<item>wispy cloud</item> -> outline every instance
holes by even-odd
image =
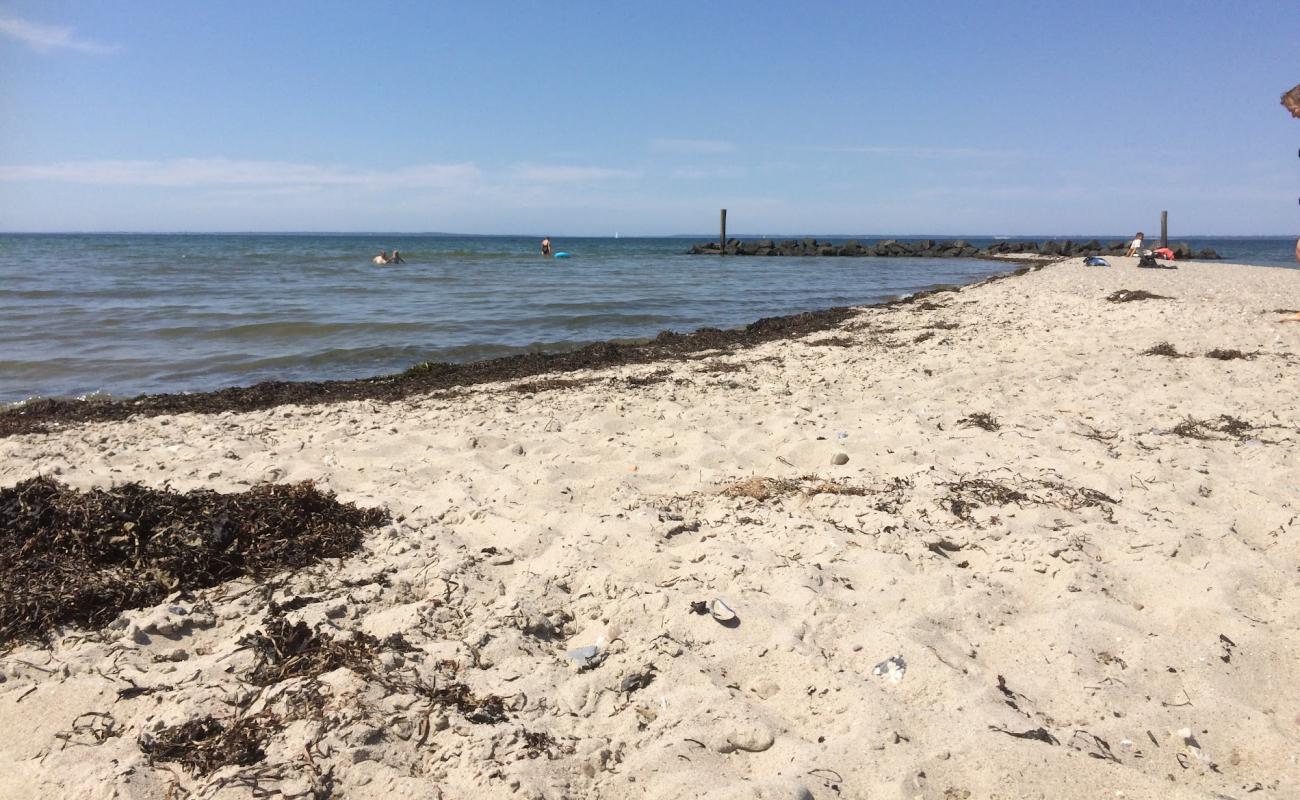
[[[959,147],[931,147],[871,145],[867,146],[825,146],[813,148],[820,151],[829,152],[925,159],[965,158],[974,159],[999,159],[1023,157],[1024,153],[1014,151]]]
[[[513,177],[520,181],[540,183],[569,183],[592,182],[640,177],[640,173],[633,170],[586,166],[546,165],[526,165],[516,167]]]
[[[480,172],[473,163],[419,165],[390,170],[372,170],[270,161],[212,159],[179,159],[156,161],[81,161],[23,165],[0,165],[0,181],[49,181],[101,185],[173,187],[236,186],[345,186],[374,189],[432,187],[441,188],[468,183],[478,178]]]
[[[0,17],[0,33],[22,42],[41,52],[59,49],[72,50],[90,54],[110,54],[121,50],[120,45],[99,43],[93,41],[75,38],[71,28],[40,24],[13,17]]]
[[[650,149],[656,152],[680,154],[697,154],[701,155],[727,153],[735,150],[735,145],[731,142],[723,140],[662,138],[650,139]]]

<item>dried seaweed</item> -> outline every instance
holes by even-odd
[[[631,388],[637,388],[664,382],[672,375],[672,370],[668,369],[660,369],[641,376],[632,376],[626,377],[623,381],[624,385]]]
[[[542,392],[586,387],[599,381],[594,378],[549,378],[540,380],[521,383],[511,387],[511,391],[523,394],[534,394]]]
[[[762,477],[754,477],[734,482],[723,487],[720,494],[727,497],[748,497],[759,501],[799,493],[809,496],[820,494],[830,494],[862,496],[869,493],[868,489],[823,479],[813,474],[796,479],[782,479]]]
[[[62,740],[65,748],[68,744],[91,745],[101,744],[109,739],[121,736],[123,731],[113,716],[106,712],[89,711],[78,715],[73,721],[69,730],[54,734],[55,738]]]
[[[387,522],[388,512],[342,503],[307,482],[293,485],[262,485],[243,493],[223,494],[204,489],[184,493],[129,484],[108,489],[75,490],[44,476],[0,490],[0,646],[49,635],[56,628],[69,623],[98,629],[114,619],[122,610],[157,604],[174,592],[208,587],[244,575],[262,576],[348,555],[360,546],[365,529]]]
[[[1169,342],[1159,342],[1141,353],[1143,355],[1163,356],[1172,358],[1187,357],[1182,354]]]
[[[1086,438],[1101,442],[1109,442],[1118,438],[1118,432],[1113,430],[1106,431],[1087,423],[1080,422],[1080,427],[1087,430],[1078,434]]]
[[[283,617],[269,616],[264,621],[263,628],[242,638],[238,644],[253,649],[256,661],[246,678],[255,685],[270,686],[295,677],[315,677],[343,666],[362,674],[368,673],[378,653],[384,648],[376,638],[363,632],[354,632],[350,638],[339,639],[328,634],[314,631],[303,622],[291,623]]]
[[[560,744],[550,732],[540,732],[523,729],[520,734],[524,747],[524,751],[529,759],[534,759],[545,756],[547,760],[554,760],[574,752],[574,746],[570,744]]]
[[[1105,298],[1111,302],[1128,302],[1158,299],[1174,299],[1170,297],[1156,294],[1143,290],[1134,290],[1120,289]]]
[[[878,511],[889,514],[896,514],[900,512],[907,499],[908,494],[915,484],[911,478],[894,477],[886,480],[882,485],[873,486],[870,491],[871,496],[875,499],[874,508]]]
[[[422,696],[439,706],[455,708],[467,721],[476,724],[498,724],[509,720],[505,698],[495,695],[478,696],[464,683],[456,682],[446,683],[440,686],[421,682],[397,684],[393,688],[399,688]]]
[[[796,480],[768,478],[764,477],[753,477],[729,484],[720,491],[721,495],[727,497],[748,497],[760,501],[791,494],[799,490],[801,484]]]
[[[928,340],[934,337],[935,333],[931,330],[922,333],[916,336],[913,341],[915,343],[920,343]]]
[[[937,502],[962,521],[972,521],[974,510],[985,506],[1026,505],[1051,505],[1067,510],[1093,507],[1100,508],[1107,517],[1111,516],[1111,506],[1119,502],[1102,492],[1082,487],[1075,487],[1060,481],[1019,477],[1010,482],[1001,482],[985,477],[962,477],[956,481],[939,484],[947,488],[947,494]]]
[[[815,346],[839,347],[843,348],[857,346],[858,342],[851,337],[843,336],[834,336],[816,340],[806,341],[806,345]]]
[[[735,362],[711,361],[701,366],[699,371],[706,374],[721,374],[747,371],[746,364]]]
[[[1052,734],[1042,727],[1021,732],[1012,731],[1008,729],[990,725],[989,730],[1001,733],[1017,738],[1038,741],[1051,745],[1059,745],[1059,741]]]
[[[997,678],[998,683],[997,688],[1004,698],[1004,703],[1014,710],[1028,716],[1028,713],[1024,711],[1020,708],[1019,701],[1027,701],[1028,699],[1022,694],[1011,689],[1007,684],[1004,676],[999,674]]]
[[[984,412],[976,412],[958,420],[958,424],[967,428],[976,427],[993,432],[1000,430],[1000,424],[991,414]]]
[[[1202,440],[1223,440],[1234,439],[1240,441],[1257,438],[1255,432],[1261,428],[1231,415],[1221,415],[1212,419],[1197,419],[1189,416],[1173,428],[1171,432],[1181,437]]]
[[[1069,746],[1086,754],[1090,757],[1101,760],[1107,760],[1116,763],[1121,763],[1119,759],[1113,752],[1108,742],[1104,739],[1083,729],[1077,729],[1073,733]]]
[[[911,310],[914,312],[918,312],[940,310],[946,308],[946,305],[933,302],[928,300],[926,300],[913,304]]]
[[[1225,349],[1215,348],[1205,353],[1205,357],[1224,361],[1242,359],[1247,360],[1252,359],[1258,354],[1252,353],[1247,353],[1237,349]]]
[[[960,327],[959,323],[952,321],[945,321],[941,320],[925,326],[927,328],[941,330],[953,330]]]
[[[160,761],[178,763],[193,775],[204,776],[226,766],[247,766],[258,762],[265,758],[264,748],[269,738],[283,727],[283,723],[266,712],[257,715],[238,717],[228,722],[221,722],[210,715],[168,727],[151,734],[146,732],[139,737],[138,745],[152,763]]]

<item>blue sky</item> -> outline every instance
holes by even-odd
[[[613,3],[85,2],[0,2],[0,231],[432,231],[622,235],[712,231],[719,207],[729,208],[730,229],[756,233],[1124,234],[1157,227],[1160,209],[1169,209],[1172,234],[1294,234],[1300,226],[1300,125],[1279,104],[1279,95],[1300,80],[1300,2],[806,2]]]

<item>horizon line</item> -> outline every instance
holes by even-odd
[[[456,238],[537,238],[543,236],[559,238],[615,239],[613,234],[469,233],[440,231],[295,230],[122,230],[0,230],[0,236],[116,235],[197,236],[211,235],[276,236],[422,236]],[[1068,238],[1128,238],[1133,234],[1063,233],[1046,234],[1040,233],[1006,234],[968,233],[847,233],[837,232],[756,234],[746,233],[728,234],[728,239],[741,238],[767,239],[821,237],[840,239],[845,238],[973,238],[977,239]],[[1169,237],[1172,241],[1181,238],[1234,238],[1289,239],[1296,235],[1291,233],[1236,234],[1226,233],[1188,233]],[[715,240],[710,233],[643,233],[622,235],[617,238],[658,238]]]

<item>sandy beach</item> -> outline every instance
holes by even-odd
[[[258,484],[309,481],[358,506],[388,508],[393,520],[367,536],[362,551],[258,584],[246,578],[125,613],[100,633],[68,628],[47,647],[25,643],[0,656],[0,796],[7,798],[913,798],[1284,798],[1300,796],[1300,323],[1282,323],[1280,309],[1300,310],[1300,270],[1185,262],[1176,270],[1136,270],[1136,259],[1111,257],[1112,268],[1085,268],[1080,258],[895,306],[860,309],[836,329],[668,361],[457,388],[413,398],[98,422],[0,439],[0,487],[45,474],[80,489],[126,483],[238,493]],[[248,680],[256,658],[246,642],[276,615],[343,640],[362,632],[388,643],[365,671],[345,667],[262,686]],[[257,761],[198,774],[143,750],[160,730],[209,715],[227,723],[261,714],[280,720]],[[415,686],[457,687],[462,697],[501,699],[488,713],[430,699]],[[1109,301],[1120,290],[1143,290],[1163,298]]]

